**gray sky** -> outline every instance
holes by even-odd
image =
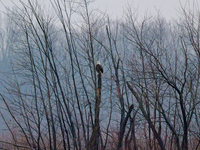
[[[181,5],[186,8],[193,8],[193,4],[195,3],[195,7],[199,7],[200,2],[197,2],[198,0],[96,0],[94,4],[93,3],[94,7],[98,7],[100,10],[104,11],[106,10],[111,16],[115,18],[120,16],[127,7],[128,6],[130,6],[135,9],[138,9],[138,13],[139,17],[143,17],[147,12],[150,15],[157,15],[158,11],[160,12],[162,16],[166,18],[168,20],[174,18],[176,18],[181,15],[180,14]]]
[[[172,18],[176,18],[175,19],[181,14],[179,13],[181,6],[180,8],[180,4],[185,7],[188,8],[190,7],[191,8],[193,7],[193,3],[195,2],[195,6],[199,7],[200,6],[200,2],[196,2],[199,0],[99,0],[95,0],[90,7],[93,8],[98,8],[102,11],[106,11],[113,19],[122,17],[123,11],[128,7],[126,6],[130,6],[134,9],[138,9],[138,13],[139,17],[142,17],[147,13],[151,15],[156,15],[158,11],[160,12],[162,16],[166,18],[168,20]],[[13,7],[12,6],[12,4],[10,0],[0,0],[2,2],[7,6]],[[2,5],[0,3],[0,9],[3,10],[4,10]],[[16,3],[19,1],[17,0],[12,0]],[[191,3],[189,5],[188,1]],[[23,0],[25,1],[27,0]]]

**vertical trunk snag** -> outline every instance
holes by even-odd
[[[95,103],[95,122],[91,137],[90,138],[90,142],[89,140],[88,146],[89,150],[98,150],[99,141],[100,133],[99,117],[100,111],[101,95],[101,91],[102,83],[101,78],[102,74],[100,71],[97,76],[98,78],[98,82],[97,95]]]

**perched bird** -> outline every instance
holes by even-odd
[[[102,76],[103,74],[103,68],[100,64],[100,61],[97,61],[96,68],[96,70],[99,74],[100,72]]]

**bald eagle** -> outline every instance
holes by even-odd
[[[103,74],[103,68],[100,64],[100,61],[97,61],[96,68],[96,70],[99,74],[100,72],[102,76]]]

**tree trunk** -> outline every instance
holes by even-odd
[[[99,117],[100,111],[101,95],[101,87],[102,83],[101,78],[101,73],[98,73],[98,82],[97,95],[95,105],[95,122],[92,134],[90,138],[90,140],[88,144],[88,146],[89,150],[98,150],[99,141],[100,133]]]

